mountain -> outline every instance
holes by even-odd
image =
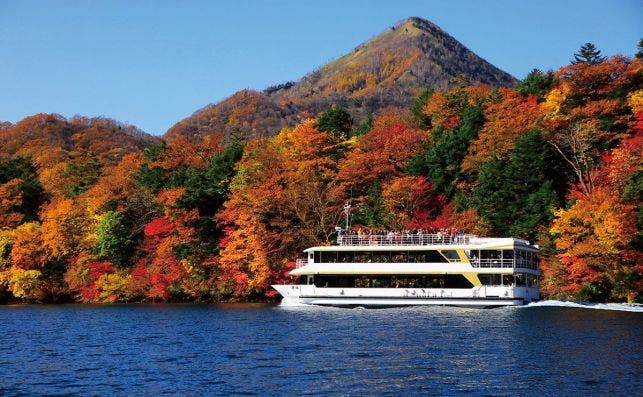
[[[413,17],[399,23],[365,43],[358,46],[351,52],[325,65],[296,82],[290,82],[267,88],[262,92],[246,90],[237,93],[219,103],[206,106],[170,128],[165,137],[170,139],[177,134],[193,137],[214,132],[232,132],[236,130],[248,137],[269,136],[275,134],[281,127],[294,125],[303,118],[314,116],[334,104],[344,107],[357,119],[388,106],[408,107],[420,90],[426,88],[447,89],[456,81],[487,84],[493,86],[510,86],[518,82],[515,78],[482,59],[436,25],[424,19]]]
[[[63,161],[79,153],[87,153],[95,156],[102,164],[111,165],[118,163],[125,154],[138,151],[160,140],[132,126],[104,118],[95,118],[75,117],[68,119],[56,114],[37,114],[26,118],[15,124],[5,123],[0,123],[0,158],[16,155],[31,155],[42,168],[58,162]]]

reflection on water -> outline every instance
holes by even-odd
[[[287,395],[311,394],[348,395],[380,394],[403,395],[543,395],[628,394],[642,389],[643,347],[641,332],[643,316],[639,313],[554,307],[507,308],[486,310],[441,307],[381,309],[376,310],[311,307],[289,307],[254,305],[201,305],[28,306],[0,307],[0,334],[4,336],[0,349],[0,395],[74,394],[83,395],[228,395],[232,394]]]

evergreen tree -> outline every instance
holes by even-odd
[[[372,114],[368,114],[350,133],[350,137],[354,136],[358,137],[363,135],[370,131],[372,129],[374,118]]]
[[[638,46],[638,50],[635,56],[638,59],[643,59],[643,39],[640,39]]]
[[[343,140],[347,138],[349,133],[351,130],[353,122],[352,118],[348,112],[337,106],[333,106],[318,117],[315,127],[321,131],[327,132],[338,139]]]
[[[244,143],[241,137],[236,134],[232,134],[230,142],[222,152],[215,155],[204,170],[199,170],[191,168],[175,173],[172,178],[177,178],[177,186],[185,187],[185,192],[183,196],[179,201],[179,205],[188,208],[197,208],[202,216],[212,217],[221,207],[227,198],[229,190],[229,185],[234,175],[234,166],[241,158],[244,148]]]
[[[134,177],[136,183],[139,187],[149,189],[155,192],[159,190],[164,186],[165,182],[163,179],[163,170],[159,167],[150,167],[150,165],[146,163],[143,163],[137,172]]]
[[[412,117],[412,122],[418,127],[423,129],[427,129],[431,127],[431,120],[430,116],[426,115],[423,110],[426,103],[430,97],[434,94],[435,90],[433,89],[425,89],[417,97],[412,104],[410,109]]]
[[[554,73],[551,70],[545,73],[538,69],[533,69],[517,86],[517,90],[524,95],[533,95],[537,97],[539,101],[543,100],[544,96],[551,88],[555,83]]]
[[[552,219],[551,207],[556,203],[556,195],[554,191],[552,181],[548,180],[548,171],[551,167],[552,159],[549,147],[542,137],[539,131],[534,130],[524,135],[517,141],[516,146],[510,157],[505,176],[507,182],[510,186],[509,190],[512,194],[513,208],[513,221],[509,230],[509,234],[534,239],[537,226],[544,224]]]
[[[456,192],[454,181],[465,176],[460,173],[461,164],[471,143],[477,136],[484,122],[484,116],[482,106],[472,106],[466,105],[462,113],[462,120],[460,126],[448,132],[444,131],[442,127],[436,128],[433,133],[433,142],[428,145],[425,153],[409,161],[407,168],[411,174],[424,176],[430,180],[438,193],[443,193],[450,197],[454,196]]]
[[[386,225],[387,214],[383,206],[380,182],[376,180],[368,190],[366,199],[358,205],[354,214],[352,222],[354,224],[375,227],[381,227]]]
[[[480,167],[479,182],[472,192],[471,204],[492,227],[497,235],[520,237],[532,239],[536,236],[538,226],[544,224],[552,219],[551,208],[556,203],[556,195],[552,187],[552,183],[547,177],[551,162],[551,158],[549,148],[538,131],[531,131],[520,138],[508,161],[501,161],[495,155]]]
[[[509,206],[510,198],[510,194],[505,178],[505,163],[497,158],[494,152],[491,159],[480,166],[478,185],[473,189],[471,199],[471,205],[477,210],[481,217],[487,221],[493,228],[494,235],[502,236],[506,236],[508,232],[508,226],[512,219],[512,212]]]
[[[579,50],[579,52],[574,54],[574,60],[570,61],[573,64],[583,63],[593,65],[598,64],[606,60],[607,57],[601,56],[601,51],[596,48],[593,44],[588,42],[583,45]]]
[[[71,182],[64,194],[71,199],[86,191],[95,183],[96,183],[102,174],[102,167],[95,155],[89,154],[86,159],[79,159],[67,165],[64,171],[64,176]]]

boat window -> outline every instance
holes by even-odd
[[[534,266],[533,268],[534,270],[538,270],[539,269],[540,259],[537,255],[534,255]]]
[[[369,286],[369,282],[370,280],[365,276],[361,276],[356,278],[355,279],[355,287],[358,288],[368,288]]]
[[[408,253],[405,251],[392,251],[391,254],[391,262],[396,263],[404,263],[408,262],[409,258],[408,257]]]
[[[501,257],[502,251],[498,250],[480,250],[480,259],[501,259]]]
[[[329,275],[318,275],[314,276],[314,282],[315,286],[323,288],[459,288],[468,289],[474,287],[462,274],[444,275],[440,275],[383,275],[361,276]]]
[[[376,277],[372,278],[371,283],[371,287],[376,288],[385,288],[389,287],[390,281],[390,277],[382,276],[384,277]]]
[[[448,262],[445,257],[442,256],[439,252],[435,251],[409,251],[409,262],[416,263],[446,263]]]
[[[503,275],[502,278],[502,285],[505,286],[513,286],[514,282],[514,276],[512,275]]]
[[[491,286],[496,286],[501,285],[501,275],[497,274],[479,274],[479,279],[482,285]]]
[[[354,262],[354,253],[351,251],[339,251],[338,254],[338,261],[342,263],[349,263]]]
[[[450,262],[460,262],[460,258],[456,250],[444,250],[440,251]]]
[[[321,261],[320,257],[320,253],[319,251],[315,251],[314,254],[314,262],[316,263],[320,263]]]
[[[322,251],[321,254],[321,262],[324,263],[336,263],[337,261],[337,252],[335,251]]]
[[[502,254],[503,259],[513,259],[514,257],[514,251],[512,250],[504,250],[503,249]]]
[[[366,263],[371,262],[371,252],[369,251],[358,251],[354,252],[354,262],[357,263]]]
[[[530,287],[536,287],[538,284],[538,277],[534,275],[530,274],[526,274],[525,277],[527,286]]]
[[[515,285],[519,287],[522,287],[526,286],[526,281],[525,274],[516,274],[515,277],[515,281],[516,279]]]
[[[377,263],[385,263],[390,262],[390,252],[386,251],[373,251],[372,254],[372,262]]]
[[[528,266],[527,259],[527,252],[522,250],[518,250],[517,252],[516,250],[516,267],[526,268]]]

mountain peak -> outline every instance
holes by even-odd
[[[423,31],[441,30],[441,28],[428,20],[424,19],[420,17],[412,16],[414,17],[409,17],[399,22],[394,25],[393,29],[401,29],[408,28]]]
[[[330,62],[295,82],[289,82],[268,88],[263,93],[253,92],[251,103],[233,96],[217,104],[206,107],[171,128],[168,134],[172,135],[177,133],[200,134],[212,132],[229,132],[239,129],[251,137],[272,135],[278,132],[278,128],[294,124],[303,118],[314,116],[334,105],[344,107],[357,119],[386,107],[407,107],[422,89],[429,88],[444,90],[449,88],[453,81],[464,79],[473,85],[479,83],[495,86],[509,86],[516,83],[516,79],[475,54],[435,24],[420,17],[409,17],[360,45],[349,53]]]
[[[351,100],[365,100],[372,103],[372,99],[386,97],[382,103],[372,105],[370,111],[381,106],[406,106],[411,98],[422,88],[447,89],[455,78],[463,77],[473,84],[480,83],[495,86],[508,86],[516,83],[515,78],[492,65],[471,51],[435,24],[419,17],[411,17],[399,22],[389,29],[358,46],[350,53],[328,63],[285,90],[275,92],[272,96],[293,98],[298,97],[344,96]]]

